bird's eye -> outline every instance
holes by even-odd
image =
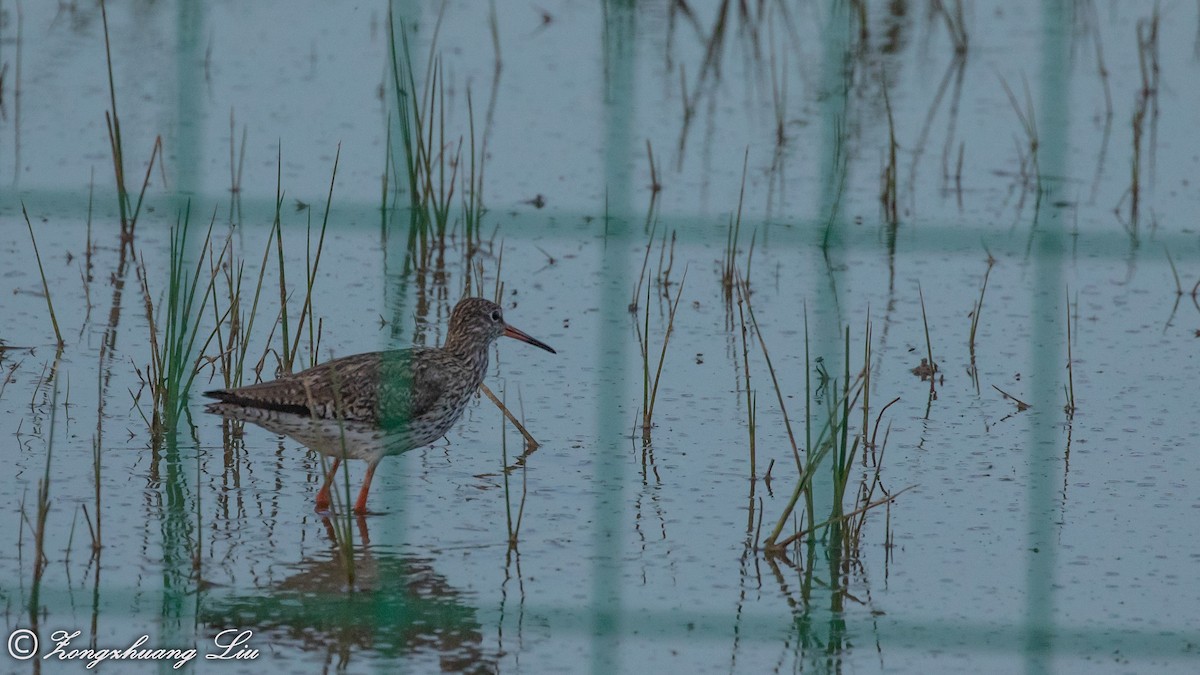
[[[502,316],[500,310],[496,309],[498,310],[494,310],[491,314],[491,320],[497,323],[502,320]]]

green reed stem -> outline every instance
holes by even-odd
[[[927,348],[927,355],[930,371],[930,387],[932,392],[934,386],[935,378],[938,368],[933,355],[925,305],[923,298],[923,294],[920,283],[918,289],[922,313],[922,318]]]
[[[275,209],[273,228],[276,240],[276,244],[279,273],[279,285],[282,339],[281,352],[281,367],[284,374],[291,374],[293,366],[294,355],[289,349],[291,343],[289,337],[289,325],[287,309],[288,299],[285,265],[282,240],[282,213],[283,193],[281,186],[282,143],[280,141],[277,153],[277,183]]]
[[[151,362],[149,369],[153,408],[150,424],[152,433],[156,439],[173,430],[185,411],[187,394],[198,372],[202,356],[195,356],[201,316],[215,288],[215,273],[209,276],[202,294],[198,296],[206,252],[211,251],[211,235],[216,216],[215,210],[193,271],[189,274],[184,262],[190,221],[190,201],[182,218],[171,231],[169,277],[165,309],[161,306],[157,314],[153,309],[144,261],[140,265],[142,288],[150,326]],[[162,341],[158,342],[156,314],[162,319],[163,328]]]

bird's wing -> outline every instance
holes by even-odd
[[[386,354],[381,365],[378,387],[380,408],[380,419],[385,426],[401,424],[423,417],[432,412],[439,401],[453,385],[457,374],[451,364],[429,357],[441,351],[424,348],[413,348]]]
[[[333,360],[304,371],[272,381],[234,389],[205,392],[209,396],[230,404],[332,419],[339,417],[349,421],[377,422],[383,426],[397,428],[424,417],[435,409],[443,397],[471,379],[467,367],[456,360],[443,357],[441,349],[415,348],[354,355]]]
[[[229,404],[331,419],[340,415],[345,420],[369,421],[374,418],[378,409],[379,363],[390,358],[389,353],[375,352],[339,358],[300,372],[269,381],[234,389],[209,391],[204,394]],[[335,407],[339,409],[340,413],[334,414]]]

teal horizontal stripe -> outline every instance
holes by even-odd
[[[1007,221],[990,229],[966,224],[919,220],[901,223],[897,232],[897,254],[932,253],[985,257],[984,246],[994,254],[1063,258],[1094,257],[1127,261],[1142,253],[1166,263],[1163,247],[1170,249],[1177,260],[1188,253],[1200,253],[1200,237],[1194,232],[1145,231],[1137,245],[1115,220],[1101,224],[1081,222],[1061,232],[1062,253],[1036,245],[1043,232],[1031,236],[1028,224],[1013,228]],[[492,213],[505,213],[501,225],[502,236],[510,239],[535,238],[539,241],[578,241],[580,236],[604,236],[604,205],[599,203],[593,213],[557,212],[548,209],[509,217],[509,206],[492,206]],[[88,191],[36,190],[15,191],[7,187],[0,190],[0,217],[20,217],[20,204],[23,199],[37,230],[41,217],[83,225],[87,211]],[[825,232],[825,222],[812,218],[786,218],[775,215],[766,221],[743,218],[742,232],[759,231],[758,247],[800,246],[816,248]],[[659,232],[676,230],[681,244],[727,245],[728,215],[665,214],[657,216]],[[340,201],[335,193],[330,225],[332,230],[355,226],[377,231],[380,225],[379,204]],[[840,222],[834,248],[845,251],[886,251],[883,227]],[[103,244],[106,228],[116,238],[118,230],[115,196],[98,188],[93,203],[93,238]],[[139,234],[175,224],[175,200],[148,197],[138,224]],[[243,198],[240,208],[241,222],[266,229],[274,217],[274,198]],[[192,218],[209,219],[215,206],[218,224],[228,221],[229,195],[199,195],[192,198]],[[307,224],[307,215],[288,213],[290,206],[284,212],[285,227]],[[639,215],[626,224],[634,230],[631,240],[645,241],[640,232],[642,222]],[[323,209],[326,195],[313,195],[310,208]],[[514,204],[516,211],[532,207]]]

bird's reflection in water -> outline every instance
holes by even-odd
[[[327,667],[342,670],[356,661],[374,664],[423,663],[434,658],[444,672],[495,673],[497,654],[486,652],[475,608],[433,568],[431,559],[372,551],[365,518],[359,517],[352,565],[348,562],[339,543],[339,532],[345,532],[346,521],[322,519],[333,545],[321,554],[299,562],[295,573],[261,593],[220,597],[211,591],[203,602],[199,619],[215,633],[230,628],[254,630],[254,643],[270,643],[266,653],[288,652],[292,647],[324,660]]]

